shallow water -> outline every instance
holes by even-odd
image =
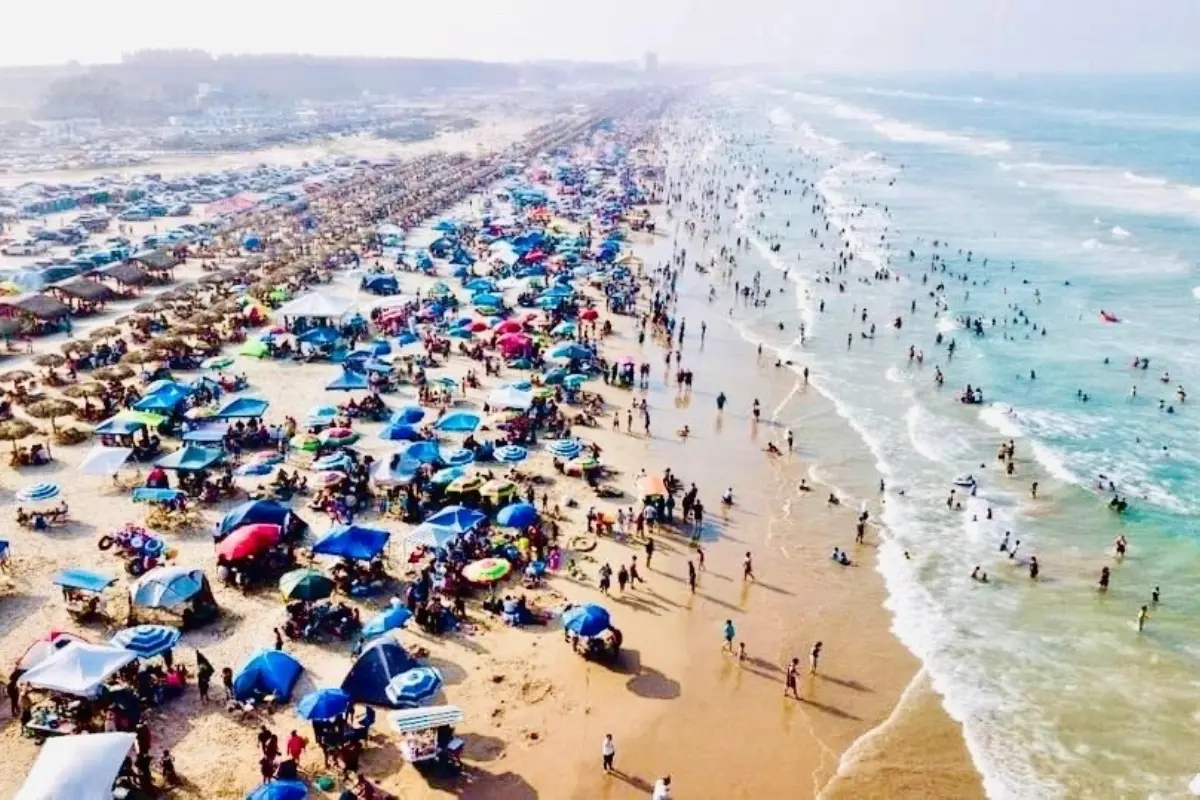
[[[1199,710],[1193,677],[1200,647],[1193,638],[1200,602],[1187,591],[1200,563],[1194,521],[1200,472],[1200,422],[1174,389],[1200,387],[1200,331],[1193,243],[1200,217],[1200,83],[980,81],[917,85],[776,80],[768,85],[725,87],[709,107],[722,141],[710,158],[758,165],[752,187],[741,194],[742,230],[756,245],[740,257],[739,278],[758,268],[777,297],[761,309],[738,304],[730,321],[748,339],[812,369],[813,381],[869,447],[873,460],[840,458],[836,442],[817,442],[818,477],[873,502],[877,468],[889,484],[881,516],[888,533],[881,557],[898,635],[921,658],[952,714],[961,720],[991,796],[1179,795],[1198,766],[1194,754],[1172,745],[1190,734]],[[838,227],[844,227],[856,256],[849,273],[825,284]],[[944,504],[954,477],[976,474],[981,488],[957,513]],[[1120,518],[1105,506],[1110,494],[1093,489],[1102,473],[1133,506]],[[1006,478],[995,457],[996,446],[1017,438],[1018,474]],[[811,238],[813,193],[821,195],[833,231]],[[1158,585],[1164,598],[1140,636],[1133,618]],[[956,396],[965,384],[984,387],[987,405],[961,405]],[[1121,564],[1112,559],[1112,541],[1121,532],[1130,539],[1130,556]],[[1023,542],[1015,560],[998,552],[1005,530]],[[955,322],[962,315],[983,317],[984,335],[975,337]],[[1030,582],[1023,562],[1032,554],[1041,561],[1043,581]],[[1094,586],[1102,566],[1113,568],[1112,588],[1102,596]],[[952,360],[934,339],[939,332],[958,346]],[[991,574],[988,586],[969,579],[975,564]],[[858,281],[887,265],[893,279]],[[804,420],[788,420],[786,403],[779,419],[804,434]],[[1151,359],[1146,371],[1128,368],[1134,356]],[[910,345],[924,352],[924,365],[908,360]],[[944,389],[933,382],[935,366],[947,374]],[[1118,315],[1120,324],[1102,322],[1101,308]],[[1034,479],[1042,483],[1038,501],[1027,490]],[[810,336],[802,347],[797,340],[800,321]],[[935,290],[947,309],[935,315]],[[802,198],[799,178],[814,186]],[[860,338],[875,323],[875,339]]]

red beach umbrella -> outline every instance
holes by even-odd
[[[228,559],[235,560],[262,553],[282,539],[282,528],[277,525],[260,523],[242,526],[236,529],[217,545],[216,552],[218,556],[223,556]]]
[[[588,321],[593,321],[597,319],[599,315],[597,310],[593,308],[586,308],[580,314],[580,319]]]

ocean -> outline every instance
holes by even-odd
[[[868,449],[869,460],[844,458],[838,441],[807,438],[803,419],[790,419],[787,402],[770,411],[775,422],[792,428],[817,463],[812,476],[855,503],[867,502],[881,528],[880,560],[897,635],[924,663],[949,712],[961,723],[990,797],[1181,796],[1200,763],[1186,743],[1199,720],[1200,602],[1190,583],[1200,571],[1200,493],[1200,274],[1200,78],[991,77],[818,79],[781,76],[720,85],[688,115],[691,134],[704,139],[703,162],[749,169],[727,206],[752,246],[738,253],[740,279],[759,269],[774,299],[762,306],[735,302],[727,322],[799,374],[803,367]],[[1006,475],[996,449],[1011,438],[1016,443],[1016,474]],[[843,273],[832,272],[840,232],[854,256]],[[965,386],[981,387],[984,403],[959,402]],[[1020,545],[1014,558],[999,549],[1007,531]],[[1122,535],[1130,542],[1126,558],[1115,558],[1114,541]],[[1129,504],[1123,514],[1108,508],[1114,491]],[[969,474],[978,481],[974,494],[954,483]],[[1097,590],[1102,567],[1113,573],[1107,592]],[[1151,616],[1140,634],[1135,619],[1144,604]],[[1032,555],[1041,565],[1039,581],[1027,576]],[[971,578],[976,565],[990,577],[986,584]],[[960,510],[946,504],[952,488]]]

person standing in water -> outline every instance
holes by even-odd
[[[790,691],[793,697],[798,700],[801,699],[798,690],[798,669],[799,659],[793,657],[786,670],[784,696],[786,697]]]
[[[1146,623],[1148,619],[1148,606],[1142,605],[1137,616],[1137,629],[1139,633],[1143,632]]]
[[[1100,574],[1098,590],[1105,593],[1109,587],[1110,577],[1110,569],[1107,567],[1103,567]]]

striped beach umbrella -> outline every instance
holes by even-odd
[[[496,449],[495,456],[498,460],[506,462],[518,462],[524,460],[528,454],[526,449],[517,445],[507,445]]]
[[[560,457],[569,459],[574,458],[582,452],[583,447],[581,442],[576,439],[563,439],[552,442],[548,445],[548,449],[552,454]]]
[[[468,564],[463,570],[463,575],[466,579],[476,583],[490,583],[503,579],[511,570],[511,565],[507,560],[498,558],[485,558]]]
[[[26,487],[17,492],[16,496],[17,500],[27,503],[35,503],[48,501],[58,497],[61,492],[59,485],[52,483],[37,483]]]
[[[385,688],[385,693],[389,700],[399,706],[410,707],[418,706],[434,698],[440,690],[443,682],[442,674],[436,668],[423,666],[410,669],[392,679]]]
[[[135,653],[140,658],[150,658],[161,654],[171,649],[179,642],[181,635],[179,630],[171,626],[150,624],[123,629],[111,638],[113,644]]]

